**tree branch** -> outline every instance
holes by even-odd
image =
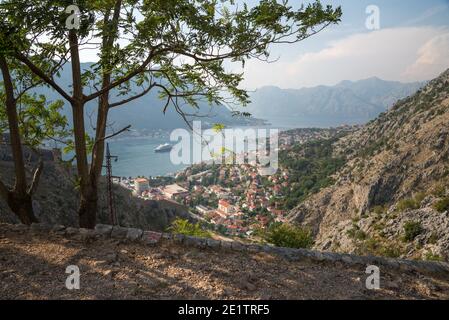
[[[73,98],[68,94],[52,79],[48,76],[27,57],[23,54],[19,52],[16,52],[14,56],[20,61],[26,65],[33,73],[39,77],[54,89],[69,102],[71,103],[73,102]]]
[[[35,192],[39,183],[40,178],[43,168],[43,162],[41,158],[40,157],[39,162],[37,168],[35,169],[32,181],[27,193],[32,196]]]
[[[141,97],[148,93],[155,85],[155,83],[154,83],[149,86],[149,87],[145,89],[140,93],[136,95],[118,102],[112,103],[109,106],[109,108],[112,108],[125,104]]]
[[[95,141],[95,142],[92,149],[94,150],[96,146],[99,142],[103,141],[118,135],[123,132],[125,131],[129,131],[129,129],[131,126],[130,124],[122,129],[112,134],[99,139]]]

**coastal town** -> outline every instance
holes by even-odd
[[[187,210],[200,219],[208,228],[226,236],[252,239],[259,231],[265,229],[273,223],[286,221],[288,210],[286,202],[289,193],[297,187],[298,183],[294,182],[292,169],[281,163],[279,168],[275,174],[267,176],[260,174],[260,168],[256,165],[247,163],[241,164],[216,164],[208,162],[192,165],[173,176],[167,177],[125,177],[115,178],[115,182],[132,191],[134,196],[149,200],[163,200],[175,202],[185,206]],[[329,139],[355,130],[357,126],[345,126],[327,129],[316,129],[312,128],[283,131],[279,135],[279,152],[289,153],[294,151],[295,147],[313,141]]]

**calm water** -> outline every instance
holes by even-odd
[[[181,170],[187,166],[185,165],[174,165],[170,160],[170,153],[157,153],[153,150],[162,143],[170,143],[168,138],[163,138],[143,137],[141,138],[130,138],[115,140],[109,142],[110,151],[112,155],[118,156],[118,160],[112,163],[113,175],[126,177],[130,176],[134,177],[139,175],[146,176],[150,176],[167,175]]]
[[[112,163],[113,167],[113,174],[117,176],[130,176],[134,177],[139,175],[146,176],[168,175],[184,169],[187,165],[174,165],[170,159],[170,152],[164,153],[155,153],[154,149],[161,144],[166,143],[177,144],[169,140],[169,132],[167,132],[161,137],[150,137],[128,138],[117,139],[109,141],[110,150],[112,155],[118,156],[118,161]],[[323,120],[315,122],[310,119],[297,120],[282,116],[276,119],[271,119],[271,125],[263,128],[275,128],[281,130],[296,128],[315,127],[324,127],[337,126],[345,123],[344,121],[330,122],[323,126]]]

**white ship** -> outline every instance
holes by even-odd
[[[163,144],[162,144],[158,146],[158,147],[153,150],[156,152],[169,152],[173,147],[173,146],[167,143]]]

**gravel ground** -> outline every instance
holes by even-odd
[[[33,234],[28,231],[18,231],[6,224],[0,224],[0,299],[449,299],[449,279],[438,278],[389,270],[381,270],[380,290],[369,290],[365,288],[366,270],[361,267],[347,268],[349,266],[289,261],[283,258],[264,253],[255,254],[194,249],[170,244],[161,244],[155,247],[109,240],[95,240],[89,243],[52,234],[45,235]],[[80,290],[69,290],[64,286],[68,276],[65,272],[68,265],[77,265],[80,270]]]

